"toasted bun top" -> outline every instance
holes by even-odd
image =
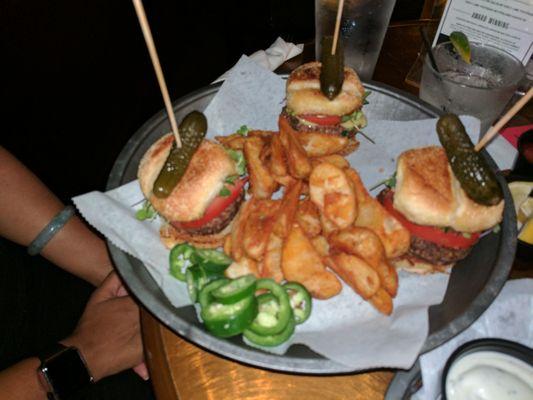
[[[290,75],[287,82],[287,107],[291,110],[298,114],[344,115],[349,114],[362,107],[364,93],[364,89],[357,74],[353,69],[345,67],[344,72],[344,80],[341,92],[333,100],[329,100],[320,90],[320,80],[321,62],[311,62],[302,65],[294,70]]]
[[[162,137],[150,147],[141,160],[138,171],[138,176],[143,194],[163,217],[169,221],[185,222],[200,219],[207,207],[218,194],[222,188],[226,177],[237,173],[235,163],[221,146],[205,139],[197,150],[189,164],[183,177],[167,198],[156,198],[152,192],[153,185],[168,156],[174,139],[171,133]]]
[[[443,147],[433,146],[409,150],[401,154],[398,160],[395,192],[393,206],[411,221],[418,224],[442,227],[450,227],[457,231],[470,233],[489,229],[501,221],[504,205],[503,200],[497,205],[489,207],[476,203],[467,196],[451,169]]]

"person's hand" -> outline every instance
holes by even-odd
[[[135,367],[136,372],[144,379],[148,379],[146,368],[142,363],[143,359],[138,307],[127,294],[118,277],[115,273],[111,273],[95,291],[89,300],[82,316],[73,334],[61,342],[66,345],[77,347],[84,357],[91,373],[96,381],[102,378],[129,368]]]

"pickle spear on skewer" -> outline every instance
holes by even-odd
[[[467,134],[463,125],[457,116],[453,114],[447,114],[438,119],[437,126],[437,131],[440,141],[446,152],[451,167],[461,186],[466,193],[473,201],[486,206],[492,206],[498,204],[503,198],[503,194],[495,175],[495,174],[481,154],[475,151],[474,146]]]
[[[183,176],[192,157],[198,148],[204,138],[207,131],[207,121],[204,115],[200,112],[196,111],[191,111],[181,122],[179,126],[179,131],[182,142],[182,147],[178,148],[174,142],[167,159],[157,178],[154,183],[153,190],[153,194],[159,198],[167,198]]]
[[[333,100],[340,92],[342,88],[344,80],[344,60],[343,47],[340,36],[337,42],[337,47],[334,55],[332,55],[333,36],[324,36],[322,40],[322,51],[321,60],[322,66],[320,76],[320,85],[322,93],[330,100]]]

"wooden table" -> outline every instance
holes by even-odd
[[[260,400],[295,399],[317,400],[344,399],[382,399],[395,372],[384,370],[366,373],[333,376],[295,375],[268,371],[241,364],[210,353],[176,335],[157,321],[147,310],[141,309],[141,318],[146,357],[156,395],[159,400],[223,400],[227,399]],[[405,78],[416,59],[421,46],[418,28],[419,24],[435,26],[436,22],[429,20],[390,25],[374,75],[374,79],[417,95],[417,88],[405,82]],[[306,60],[313,59],[313,46],[306,46],[304,54],[284,66],[289,70]],[[533,276],[533,270],[518,269],[512,273],[516,277]]]

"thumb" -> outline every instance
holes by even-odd
[[[93,293],[88,303],[99,303],[106,300],[116,297],[119,293],[122,286],[122,282],[120,280],[118,276],[115,272],[111,272],[105,279],[101,284]]]

